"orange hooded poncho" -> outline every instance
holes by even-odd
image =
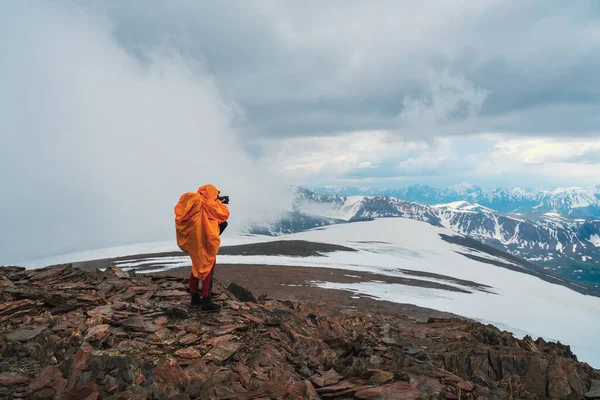
[[[220,192],[212,185],[206,185],[199,188],[196,193],[190,192],[183,194],[174,208],[177,243],[180,249],[190,256],[192,263],[192,273],[196,278],[204,279],[214,266],[220,245],[219,224],[227,220],[230,215],[230,211],[217,197]]]

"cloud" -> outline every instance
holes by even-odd
[[[0,168],[3,185],[0,207],[0,262],[5,263],[76,250],[145,241],[174,239],[173,208],[182,193],[196,190],[201,184],[214,183],[223,193],[231,195],[232,230],[251,219],[275,211],[283,192],[278,181],[241,147],[238,134],[230,126],[236,115],[236,107],[225,100],[211,75],[203,70],[201,62],[170,47],[144,50],[144,62],[127,51],[115,37],[114,25],[110,19],[71,4],[18,2],[4,4],[0,13],[0,48],[3,60],[0,64],[0,107],[3,116],[0,120]]]
[[[269,155],[264,159],[266,163],[290,174],[298,183],[352,185],[368,185],[380,187],[394,187],[425,183],[442,186],[448,186],[466,181],[485,187],[512,187],[516,186],[542,188],[579,185],[598,185],[600,142],[591,139],[577,138],[570,139],[532,138],[514,139],[513,135],[497,134],[486,134],[455,137],[443,137],[421,142],[412,138],[400,139],[390,132],[363,132],[346,134],[334,137],[284,139],[273,141],[268,145]],[[377,160],[376,169],[371,160]]]
[[[334,1],[324,2],[248,1],[231,7],[225,2],[213,4],[184,0],[174,0],[166,8],[161,1],[131,2],[108,1],[95,3],[96,8],[109,14],[121,45],[133,52],[146,46],[173,40],[191,54],[200,55],[225,97],[234,100],[244,112],[238,121],[248,142],[256,138],[315,135],[335,135],[350,131],[397,130],[398,116],[412,121],[422,115],[433,118],[437,129],[409,129],[414,137],[454,136],[480,132],[499,131],[518,135],[589,136],[598,135],[600,96],[600,82],[595,78],[600,67],[598,7],[587,1],[548,5],[541,0],[527,2],[462,0],[458,2],[423,1],[415,4],[385,0],[367,3]],[[407,135],[407,130],[399,129],[397,135]]]
[[[591,162],[598,162],[600,159],[600,140],[581,140],[531,139],[526,139],[516,140],[512,139],[496,144],[497,151],[501,156],[519,160],[522,164],[535,165],[560,162],[582,163]]]
[[[363,161],[365,162],[361,162],[358,166],[359,169],[373,169],[378,168],[378,165],[373,164],[371,161]]]
[[[425,132],[434,132],[439,135],[441,129],[457,125],[462,129],[464,133],[468,133],[465,125],[477,117],[484,102],[489,93],[485,90],[478,88],[461,76],[452,76],[446,71],[430,77],[430,91],[419,98],[405,97],[403,101],[403,107],[397,119],[401,132],[406,135],[423,136]]]

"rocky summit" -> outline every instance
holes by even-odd
[[[55,399],[358,399],[563,399],[600,398],[600,372],[577,360],[566,345],[525,337],[522,341],[492,326],[459,319],[431,319],[425,323],[394,315],[375,314],[353,309],[340,310],[316,303],[277,300],[254,296],[235,284],[226,289],[216,281],[214,297],[225,306],[219,314],[203,314],[189,306],[185,280],[167,277],[133,276],[115,267],[103,271],[83,272],[67,264],[35,270],[12,267],[0,267],[0,398]]]

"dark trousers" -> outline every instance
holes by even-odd
[[[201,281],[201,297],[206,298],[211,297],[213,284],[213,280],[214,270],[216,265],[216,261],[211,270],[211,271],[204,280]],[[199,288],[200,280],[194,276],[192,271],[189,279],[190,291],[193,294],[197,294]],[[228,225],[227,220],[219,225],[220,235],[226,229]]]
[[[215,265],[214,265],[210,272],[206,277],[206,278],[201,281],[197,278],[191,273],[189,282],[190,284],[190,291],[192,295],[198,293],[199,286],[201,282],[201,289],[200,294],[202,298],[209,298],[212,294],[213,280]]]

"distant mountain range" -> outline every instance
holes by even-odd
[[[399,189],[382,189],[343,187],[318,187],[306,189],[318,194],[333,194],[341,196],[384,196],[426,205],[432,205],[464,201],[488,207],[499,212],[510,213],[554,213],[579,218],[600,218],[600,185],[587,188],[560,188],[549,190],[539,190],[516,188],[503,188],[488,190],[472,185],[464,184],[448,188],[437,188],[425,185],[417,185]]]
[[[596,287],[600,286],[600,193],[599,187],[584,189],[576,188],[547,191],[536,191],[520,189],[502,189],[487,191],[471,186],[464,186],[448,189],[441,189],[424,186],[416,186],[406,189],[377,191],[370,189],[342,188],[315,188],[315,191],[298,187],[293,188],[294,195],[293,210],[275,221],[250,228],[251,233],[275,236],[303,231],[327,225],[379,218],[402,217],[423,221],[433,225],[448,228],[518,257],[537,264],[559,276]]]

